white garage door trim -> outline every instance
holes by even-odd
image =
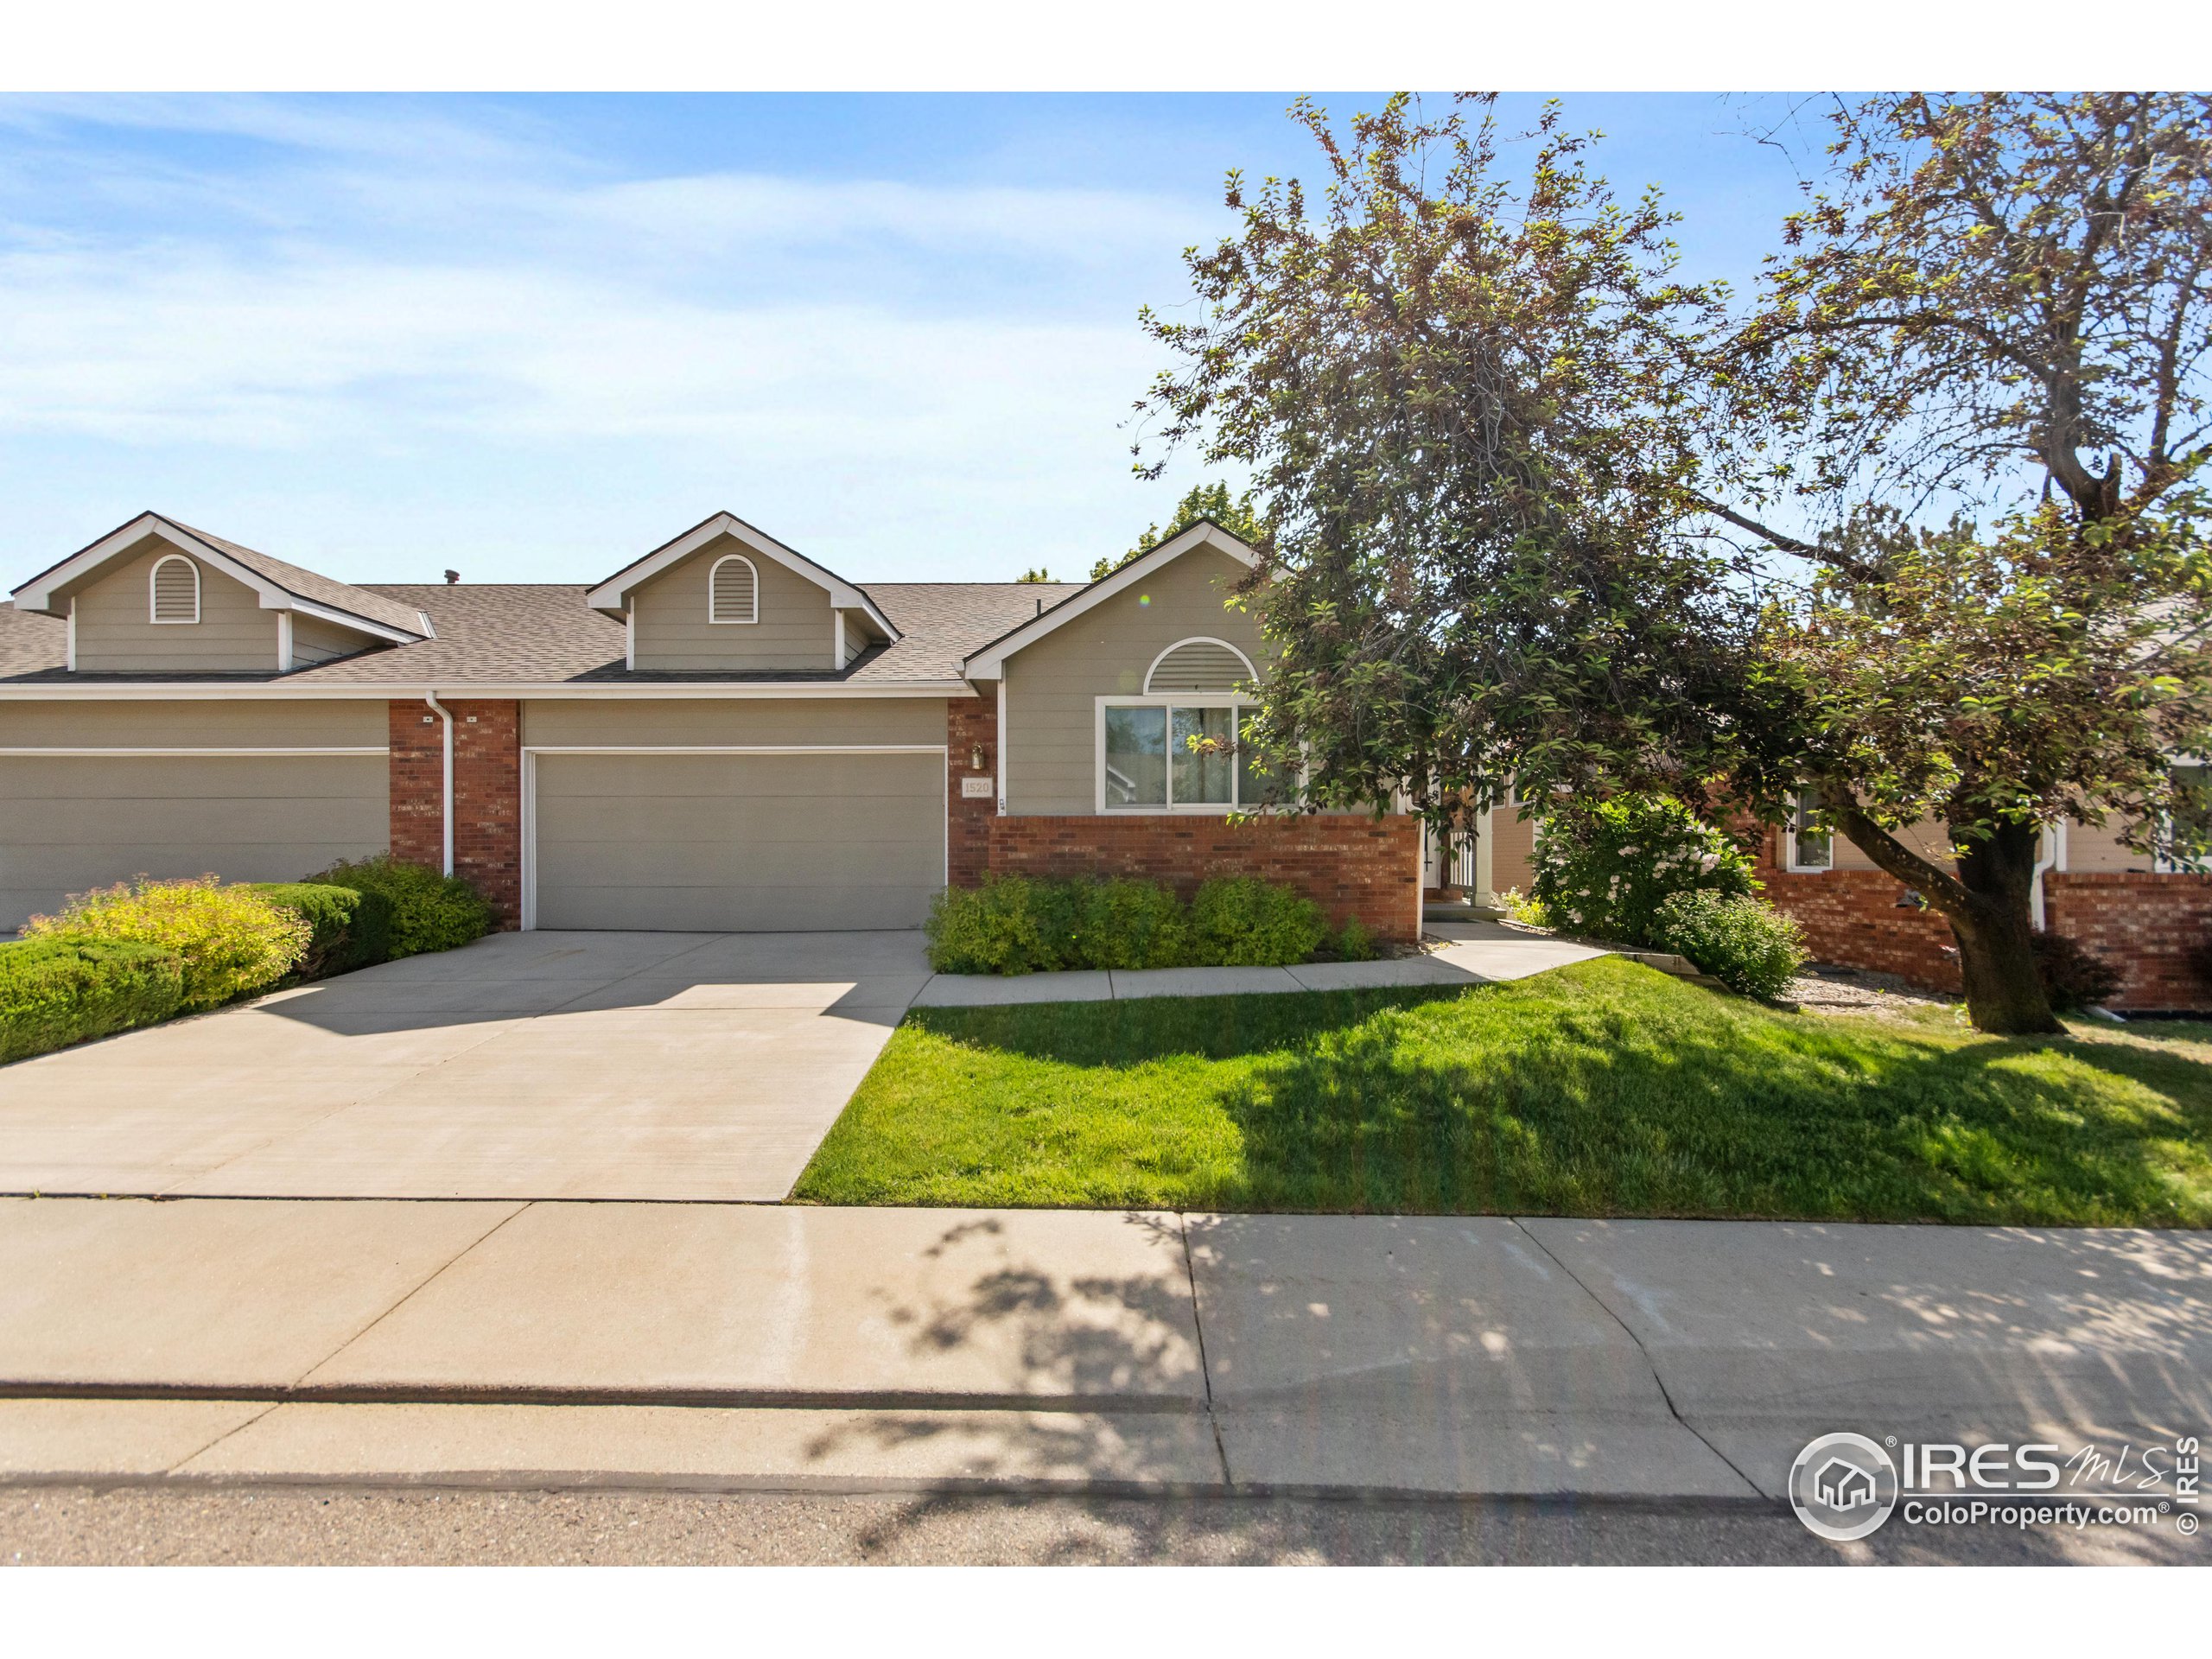
[[[949,746],[943,744],[887,745],[779,745],[712,746],[623,745],[526,746],[520,750],[522,771],[521,880],[521,931],[535,931],[537,925],[537,760],[539,755],[756,756],[798,755],[937,755],[942,761],[949,795]],[[941,880],[949,885],[949,810],[939,815],[938,827],[943,865]]]

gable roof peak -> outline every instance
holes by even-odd
[[[725,509],[715,513],[592,587],[586,594],[587,603],[604,614],[620,619],[626,611],[633,592],[722,537],[735,540],[750,553],[766,556],[825,590],[834,608],[861,610],[892,641],[901,636],[867,592]]]
[[[397,644],[423,638],[420,613],[384,596],[261,553],[148,509],[14,589],[11,596],[20,609],[57,614],[57,589],[84,579],[153,537],[212,566],[256,593],[261,609],[302,611]]]
[[[963,676],[970,679],[1000,677],[1007,658],[1137,582],[1161,566],[1201,546],[1214,549],[1250,569],[1258,564],[1256,550],[1240,537],[1210,519],[1201,518],[1049,607],[971,654],[963,663]]]

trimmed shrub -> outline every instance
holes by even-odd
[[[251,884],[251,890],[300,915],[313,929],[308,946],[293,971],[297,978],[314,980],[385,961],[389,949],[393,905],[386,893],[325,884],[299,882]]]
[[[2054,1010],[2070,1011],[2104,1004],[2121,988],[2123,974],[2069,936],[2040,931],[2031,936],[2037,969]]]
[[[0,1063],[22,1059],[81,1041],[156,1022],[177,1012],[183,1001],[184,963],[178,952],[162,946],[134,942],[38,937],[0,944]]]
[[[1747,897],[1757,888],[1750,861],[1721,831],[1704,823],[1681,802],[1669,797],[1638,796],[1558,809],[1543,818],[1535,834],[1536,870],[1531,889],[1552,925],[1602,939],[1638,946],[1658,946],[1658,910],[1668,899],[1682,892],[1707,892],[1724,897]]]
[[[935,898],[925,926],[929,958],[936,972],[1014,975],[1076,966],[1078,904],[1075,884],[1011,876],[987,875],[979,888],[947,887]]]
[[[1541,903],[1532,897],[1524,895],[1516,887],[1510,888],[1497,895],[1499,906],[1510,920],[1528,925],[1541,927],[1549,925],[1548,915]]]
[[[143,943],[173,950],[183,963],[182,1007],[188,1011],[211,1008],[275,984],[301,959],[313,931],[301,916],[243,887],[225,887],[212,875],[195,879],[156,880],[144,878],[75,896],[58,916],[34,916],[22,930],[26,938],[60,938]]]
[[[1122,878],[1078,884],[1076,890],[1076,927],[1071,964],[1091,969],[1139,969],[1181,966],[1190,962],[1191,931],[1186,910],[1172,890],[1160,882],[1138,878]]]
[[[1798,922],[1757,899],[1694,889],[1672,894],[1658,906],[1656,944],[1689,959],[1700,970],[1740,994],[1768,1000],[1778,997],[1809,957]]]
[[[1192,904],[1192,924],[1195,938],[1194,962],[1205,965],[1287,965],[1311,958],[1327,932],[1319,906],[1289,887],[1249,876],[1212,878],[1202,884]]]
[[[462,878],[445,876],[434,868],[379,855],[339,863],[308,879],[310,883],[346,887],[359,893],[380,894],[391,903],[386,960],[456,948],[493,931],[497,918],[488,901]]]
[[[1333,937],[1332,943],[1332,953],[1338,960],[1351,962],[1374,960],[1380,953],[1369,930],[1355,917],[1348,918]]]

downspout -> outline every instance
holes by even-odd
[[[2047,931],[2044,874],[2059,863],[2064,831],[2063,821],[2044,825],[2041,832],[2037,858],[2032,872],[2031,893],[2031,925],[2037,932]]]
[[[425,702],[443,721],[442,787],[442,874],[449,877],[454,874],[454,732],[452,712],[439,702],[434,690],[424,692]]]

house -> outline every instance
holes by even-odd
[[[1820,1502],[1834,1511],[1845,1513],[1876,1503],[1878,1497],[1877,1484],[1873,1476],[1863,1468],[1840,1457],[1833,1457],[1815,1473],[1815,1494]]]
[[[80,891],[140,874],[291,880],[345,858],[386,851],[469,877],[518,928],[774,931],[916,926],[938,890],[995,872],[1142,874],[1188,887],[1209,874],[1248,873],[1291,883],[1384,940],[1410,941],[1421,925],[1420,832],[1410,817],[1288,814],[1230,821],[1268,786],[1235,752],[1243,691],[1266,670],[1258,629],[1228,598],[1254,556],[1246,543],[1203,521],[1093,583],[852,582],[732,514],[720,512],[594,584],[346,584],[149,512],[22,584],[0,614],[0,931]]]
[[[2122,846],[2117,823],[2094,826],[2063,822],[2045,832],[2033,899],[2036,925],[2070,937],[2121,972],[2124,986],[2112,1003],[2120,1011],[2173,1013],[2212,1010],[2212,873],[2171,865]],[[1798,920],[1816,961],[1892,975],[1923,988],[1956,994],[1961,986],[1955,943],[1948,922],[1841,835],[1809,830],[1808,804],[1803,802],[1793,823],[1761,829],[1754,853],[1762,897]],[[1497,890],[1529,890],[1534,878],[1534,822],[1510,805],[1492,815],[1488,871]],[[1925,823],[1904,833],[1910,845],[1938,861],[1948,861],[1942,829]]]

